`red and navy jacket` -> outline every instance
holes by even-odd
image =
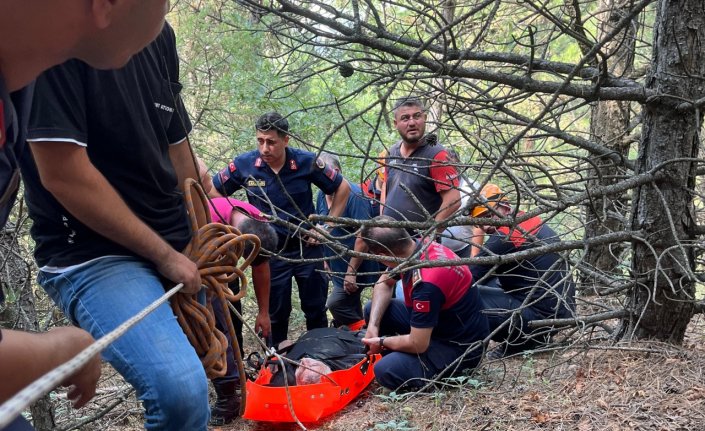
[[[498,266],[491,275],[499,280],[499,287],[512,294],[525,298],[534,286],[538,286],[532,296],[537,302],[531,306],[550,314],[555,314],[557,303],[557,298],[555,294],[545,292],[555,286],[556,292],[562,296],[569,303],[569,307],[574,310],[574,284],[566,263],[557,253],[546,253],[541,255],[525,259],[510,261]],[[504,255],[521,251],[548,244],[560,242],[557,233],[547,225],[538,217],[532,217],[520,223],[514,227],[503,226],[498,228],[496,232],[490,235],[477,257]],[[469,265],[474,281],[479,281],[483,284],[493,284],[482,282],[480,279],[493,269],[493,265]],[[522,216],[524,212],[519,212],[516,216]],[[560,301],[564,307],[566,301]]]
[[[489,333],[487,318],[481,313],[482,305],[477,288],[472,286],[472,274],[465,265],[457,266],[427,267],[405,272],[402,277],[405,304],[410,312],[410,326],[417,328],[433,328],[432,337],[434,339],[465,344],[484,339]],[[419,241],[416,250],[425,248],[419,257],[420,261],[454,260],[459,258],[450,250],[437,242]]]
[[[401,154],[401,141],[390,148],[389,154],[385,159],[386,196],[382,214],[390,216],[397,220],[420,221],[427,221],[427,213],[433,215],[439,211],[442,201],[440,193],[459,186],[458,174],[456,168],[451,164],[446,149],[441,145],[425,144],[414,150],[412,154],[405,158]],[[409,194],[413,195],[423,207],[422,209]]]

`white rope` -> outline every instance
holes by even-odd
[[[121,336],[129,329],[165,302],[183,287],[182,282],[171,289],[139,313],[122,324],[83,350],[70,360],[40,377],[15,395],[0,406],[0,431],[22,413],[26,408],[78,371],[96,355]]]

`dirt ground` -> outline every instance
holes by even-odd
[[[485,363],[466,385],[431,393],[413,394],[406,397],[383,395],[380,388],[373,387],[362,397],[335,416],[316,424],[305,424],[311,430],[429,430],[439,431],[462,430],[596,430],[705,430],[705,383],[703,376],[705,353],[703,346],[703,318],[693,324],[683,349],[651,343],[633,343],[629,345],[595,345],[588,348],[581,346]],[[267,424],[243,421],[222,430],[243,431],[283,431],[301,429],[294,425]]]
[[[341,412],[314,424],[304,424],[307,430],[410,430],[427,431],[483,430],[705,430],[705,380],[702,372],[705,367],[705,317],[699,316],[692,320],[683,348],[655,343],[612,344],[601,333],[586,334],[571,340],[570,346],[557,347],[550,351],[485,362],[469,380],[454,382],[435,392],[400,395],[386,393],[374,384]],[[108,374],[96,399],[86,408],[75,412],[61,402],[57,414],[57,429],[70,429],[81,421],[100,415],[99,419],[73,429],[129,430],[142,428],[141,408],[126,384],[113,374]],[[226,431],[294,431],[302,428],[294,424],[257,423],[245,420],[239,420],[228,426],[212,429]],[[111,405],[117,403],[121,395],[127,400],[108,410]],[[63,394],[55,392],[54,397],[61,400]]]

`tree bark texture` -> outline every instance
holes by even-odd
[[[678,159],[697,157],[700,137],[699,130],[704,115],[692,105],[680,110],[666,107],[661,100],[668,98],[692,101],[705,97],[705,3],[701,0],[658,0],[654,34],[652,67],[646,86],[661,95],[653,99],[643,107],[644,124],[635,174],[659,168],[666,175],[664,180],[638,187],[634,190],[632,212],[632,229],[645,231],[648,243],[635,241],[633,245],[632,269],[636,278],[642,280],[627,299],[627,308],[633,313],[632,317],[624,321],[620,333],[624,337],[651,338],[674,343],[682,343],[687,326],[693,314],[694,282],[691,271],[694,266],[691,238],[687,232],[694,225],[692,192],[695,182],[695,163]]]
[[[628,131],[630,119],[630,107],[627,101],[599,101],[592,106],[591,121],[591,135],[593,140],[603,146],[626,158],[629,150]],[[627,214],[626,194],[619,194],[612,196],[592,197],[585,207],[585,237],[589,238],[613,232],[621,231],[624,227]],[[600,59],[605,62],[608,72],[618,77],[630,76],[634,65],[634,52],[638,21],[635,17],[633,24],[624,29],[618,36],[606,44],[603,50],[605,57]],[[627,247],[621,243],[590,246],[586,250],[583,261],[595,270],[608,275],[614,273],[620,262],[620,256]],[[587,185],[587,190],[593,190],[597,187],[614,184],[627,173],[625,167],[614,163],[614,158],[595,156]],[[602,0],[599,6],[601,23],[600,32],[601,37],[611,33],[618,22],[629,13],[632,0]],[[596,281],[591,277],[583,274],[581,278],[581,291],[590,291]]]
[[[14,329],[36,332],[40,330],[38,317],[35,305],[35,296],[31,286],[30,264],[21,257],[19,244],[17,240],[17,228],[9,222],[7,228],[0,233],[0,260],[3,264],[0,282],[6,293],[12,292],[11,297],[16,299],[12,302],[8,302],[0,315],[0,320],[4,327],[10,327]],[[56,425],[53,405],[48,393],[30,406],[34,428],[39,431],[52,430]]]
[[[431,116],[431,120],[435,122],[440,126],[443,122],[444,108],[447,104],[447,96],[446,91],[447,85],[444,77],[442,77],[433,79],[434,87],[439,90],[437,94],[429,96],[430,104],[429,109]],[[441,2],[442,12],[442,16],[446,25],[450,24],[455,19],[455,12],[456,4],[455,0],[446,0]]]

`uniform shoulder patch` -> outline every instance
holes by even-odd
[[[426,300],[422,301],[420,300],[414,300],[412,305],[413,307],[413,311],[424,313],[426,313],[430,312],[430,301]]]
[[[412,287],[416,286],[416,285],[422,281],[421,273],[421,269],[420,268],[418,269],[413,270],[412,277]]]
[[[228,167],[231,173],[236,171],[236,169],[237,169],[235,164],[233,160],[232,162],[229,163]]]
[[[230,179],[229,170],[227,167],[225,168],[219,172],[219,177],[221,184],[224,184]]]

